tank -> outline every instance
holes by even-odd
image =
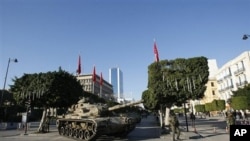
[[[125,137],[136,127],[136,123],[132,117],[126,116],[118,116],[113,114],[113,111],[122,108],[129,106],[135,105],[144,102],[141,100],[136,102],[110,107],[104,104],[91,104],[87,99],[80,99],[78,103],[71,106],[66,114],[62,116],[58,116],[56,124],[60,135],[77,139],[80,139],[86,141],[92,141],[99,137],[103,135],[121,137]]]

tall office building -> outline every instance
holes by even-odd
[[[123,74],[121,70],[119,69],[121,68],[110,68],[109,71],[109,82],[113,87],[114,97],[115,97],[118,99],[116,100],[121,99],[123,98]]]

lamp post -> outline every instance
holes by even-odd
[[[10,62],[12,61],[16,63],[19,61],[15,58],[16,59],[13,59],[9,58],[7,68],[5,77],[4,84],[1,97],[1,101],[0,106],[2,106],[3,101],[3,97],[5,89],[7,77],[8,73],[9,67]]]
[[[250,36],[250,35],[246,34],[244,34],[242,38],[243,40],[247,40]]]

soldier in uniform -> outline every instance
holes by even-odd
[[[175,135],[177,132],[177,140],[180,140],[179,136],[180,138],[180,135],[179,122],[174,112],[172,111],[170,111],[169,121],[170,125],[173,135],[173,141],[177,141],[175,139]]]
[[[228,131],[230,131],[230,125],[234,125],[235,123],[235,118],[233,113],[229,111],[227,114],[226,120],[227,124]]]

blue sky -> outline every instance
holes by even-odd
[[[204,56],[210,59],[216,59],[219,67],[243,52],[250,49],[250,40],[242,40],[243,34],[250,34],[250,0],[0,0],[0,87],[3,87],[8,60],[8,58],[16,58],[20,61],[17,63],[11,62],[7,79],[7,89],[9,84],[14,84],[10,81],[15,76],[20,77],[25,73],[37,73],[57,70],[60,66],[65,70],[71,73],[75,73],[77,68],[78,55],[80,54],[82,59],[82,70],[83,74],[87,74],[91,73],[95,64],[97,74],[102,73],[104,79],[108,81],[108,69],[112,67],[119,67],[123,71],[124,79],[124,92],[126,97],[131,97],[135,99],[141,99],[142,92],[146,90],[148,77],[147,68],[154,61],[153,46],[154,39],[156,40],[160,59],[166,59],[187,58],[200,56]]]

